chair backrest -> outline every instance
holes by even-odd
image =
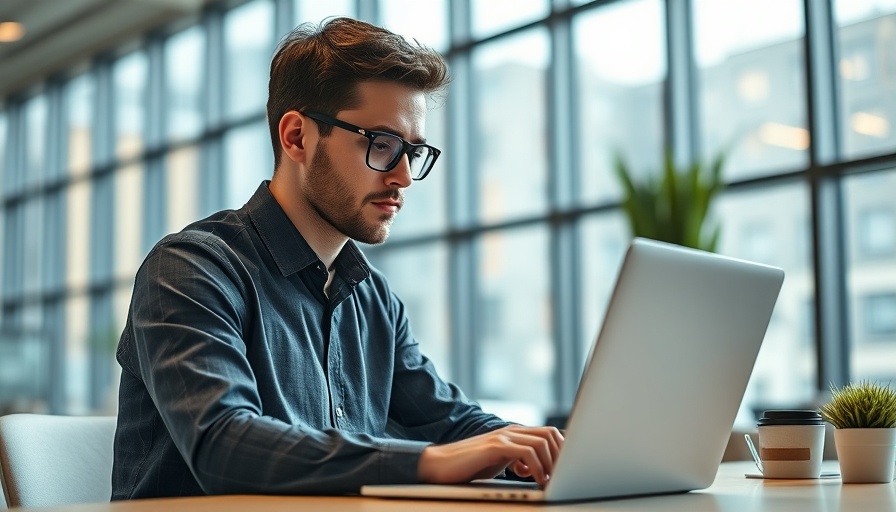
[[[33,414],[13,414],[0,417],[0,480],[9,507],[35,507],[109,501],[111,494],[111,476],[113,460],[113,442],[116,425],[116,417],[61,416]]]

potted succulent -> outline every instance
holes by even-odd
[[[686,166],[680,167],[676,165],[671,153],[667,150],[662,171],[659,175],[649,175],[642,179],[637,179],[622,155],[617,152],[614,161],[614,168],[623,190],[622,208],[628,219],[632,236],[643,237],[707,251],[715,252],[720,234],[720,225],[708,222],[708,213],[713,201],[724,187],[722,172],[725,159],[724,152],[720,152],[707,164],[697,160]]]
[[[888,483],[892,482],[896,465],[896,392],[890,388],[870,381],[862,381],[850,384],[839,389],[831,385],[831,400],[819,409],[821,416],[835,427],[834,435],[837,454],[839,461],[843,483]]]

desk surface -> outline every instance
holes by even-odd
[[[357,497],[220,496],[170,499],[137,500],[126,502],[75,505],[40,510],[64,512],[177,512],[282,511],[313,510],[322,512],[337,511],[380,512],[425,510],[431,512],[477,510],[482,509],[517,512],[533,510],[594,511],[659,511],[672,512],[683,511],[720,512],[773,511],[800,512],[871,511],[896,510],[896,484],[842,484],[840,479],[808,480],[765,480],[744,478],[745,472],[755,472],[754,464],[745,462],[723,463],[711,488],[684,494],[544,506],[510,503],[500,503],[398,500]],[[836,470],[836,461],[831,468],[826,461],[826,469]]]

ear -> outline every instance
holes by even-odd
[[[280,143],[283,157],[287,158],[297,163],[309,163],[311,154],[310,156],[309,148],[313,148],[317,135],[316,127],[312,121],[308,118],[295,111],[288,111],[281,117],[278,128]]]

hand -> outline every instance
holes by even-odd
[[[532,476],[539,485],[545,485],[549,479],[564,439],[555,427],[529,427],[513,425],[460,441],[443,445],[430,445],[422,452],[418,467],[418,476],[423,483],[462,483],[481,478],[492,478],[502,473],[508,466],[519,476]]]

